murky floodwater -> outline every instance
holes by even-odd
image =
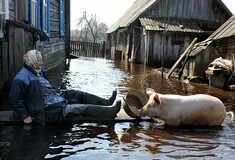
[[[89,123],[73,124],[67,124],[63,126],[56,126],[46,125],[45,127],[35,126],[11,125],[2,125],[0,129],[0,154],[3,159],[62,159],[66,160],[83,159],[102,159],[106,160],[115,159],[145,160],[150,159],[235,159],[235,124],[230,125],[228,116],[221,127],[191,128],[162,126],[157,123],[143,121],[138,123],[134,122],[124,122],[112,124]],[[160,93],[169,93],[186,95],[200,93],[210,94],[219,97],[224,103],[228,110],[234,110],[235,91],[225,91],[202,84],[182,83],[173,78],[167,80],[162,78],[161,73],[155,71],[156,69],[148,67],[146,68],[141,65],[134,65],[118,61],[114,62],[110,60],[102,59],[92,59],[80,58],[71,61],[70,71],[64,72],[61,89],[78,89],[87,91],[105,97],[109,97],[114,88],[118,90],[118,98],[122,98],[126,94],[129,89],[136,89],[142,91],[147,87],[151,87]]]

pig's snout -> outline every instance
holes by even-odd
[[[138,109],[138,112],[141,117],[143,114],[143,109]]]
[[[144,106],[143,108],[139,109],[138,110],[140,116],[146,116],[145,111],[146,113],[146,107]]]

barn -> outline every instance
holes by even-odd
[[[205,40],[197,43],[193,46],[192,50],[187,54],[189,54],[188,59],[184,67],[182,68],[183,72],[182,79],[192,79],[192,77],[200,77],[203,79],[207,78],[207,76],[205,72],[207,69],[210,63],[214,61],[217,58],[221,57],[222,59],[231,61],[233,65],[231,76],[235,75],[234,71],[235,67],[234,68],[235,60],[235,15],[234,15],[230,18],[213,33]],[[224,84],[220,84],[221,87],[224,87]],[[222,78],[222,75],[217,76]],[[217,80],[219,80],[218,77]],[[234,77],[233,80],[234,82]]]
[[[221,0],[150,0],[146,1],[140,0],[136,0],[130,8],[108,29],[107,33],[109,48],[111,54],[111,58],[119,57],[136,63],[159,67],[171,67],[194,39],[197,38],[199,42],[204,40],[233,15]]]

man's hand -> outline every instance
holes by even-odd
[[[27,118],[22,121],[26,124],[28,124],[32,123],[33,118],[30,116],[27,117]]]

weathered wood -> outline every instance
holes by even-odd
[[[99,57],[104,58],[104,52],[105,50],[101,48],[104,48],[103,44],[104,45],[106,44],[102,43],[97,43],[87,42],[71,41],[70,45],[71,51],[71,53],[70,54],[75,57],[83,56],[86,57]]]
[[[169,77],[172,73],[174,70],[178,65],[184,57],[193,46],[196,42],[197,40],[197,38],[195,38],[184,52],[176,62],[173,66],[168,72],[166,75],[166,78],[170,78]]]
[[[14,111],[1,111],[0,114],[0,124],[13,123],[20,123],[23,122],[18,119],[14,117],[13,112]]]
[[[5,81],[11,82],[15,75],[22,66],[22,55],[26,53],[29,49],[38,49],[44,53],[50,55],[49,57],[50,59],[44,64],[50,68],[53,68],[60,64],[58,62],[63,63],[68,56],[65,52],[69,52],[70,39],[70,0],[66,0],[65,3],[66,7],[64,11],[66,16],[63,22],[65,23],[66,31],[64,37],[60,37],[60,12],[60,1],[56,0],[51,0],[50,3],[50,20],[50,34],[43,32],[40,27],[38,28],[31,27],[29,24],[29,17],[30,12],[29,3],[31,1],[25,0],[9,0],[9,17],[6,23],[6,33],[4,39],[0,42],[2,47],[0,56],[0,60],[2,68],[0,68],[0,83],[1,85]],[[50,58],[55,56],[50,56],[53,55],[59,55],[59,58]],[[47,38],[46,34],[51,36]],[[49,69],[45,67],[45,71]],[[40,9],[40,15],[42,14]],[[0,89],[3,87],[0,85]]]
[[[16,16],[15,14],[17,20],[20,21],[24,22],[28,22],[29,20],[28,12],[29,14],[28,6],[30,6],[26,3],[25,2],[24,4],[25,0],[18,0],[16,1],[15,2],[15,7],[16,5],[15,10],[16,10],[15,12]]]
[[[87,122],[98,122],[115,123],[121,122],[138,121],[152,121],[154,120],[147,117],[137,118],[138,119],[134,118],[128,116],[122,108],[119,113],[118,113],[116,118],[114,119],[110,119],[93,117],[89,117],[73,116],[68,118],[65,122],[66,123],[70,123]],[[20,123],[18,124],[23,124],[23,121],[16,118],[14,115],[12,110],[7,110],[9,111],[0,111],[0,124],[15,124]]]
[[[9,36],[9,39],[11,39],[9,42],[9,47],[8,58],[9,56],[8,67],[9,65],[7,73],[10,80],[12,80],[15,74],[14,61],[14,50],[15,52],[14,47],[14,27],[11,25],[9,25],[9,31],[8,29],[9,34],[8,32]]]
[[[15,73],[16,73],[21,69],[23,64],[22,60],[23,58],[22,59],[24,52],[25,54],[25,45],[21,45],[24,44],[25,44],[24,31],[22,28],[15,27],[14,37],[15,41],[14,39],[15,54],[13,55],[14,57],[14,63]]]
[[[133,37],[137,34],[141,41],[139,51],[137,51],[136,62],[149,65],[159,67],[161,67],[162,55],[164,55],[165,62],[164,67],[171,68],[178,58],[179,58],[178,53],[185,50],[189,44],[187,41],[189,36],[190,40],[196,37],[195,35],[199,34],[201,40],[206,39],[209,35],[208,31],[213,32],[231,16],[226,10],[223,5],[220,1],[214,0],[180,0],[168,1],[160,0],[155,2],[145,10],[144,3],[136,3],[136,6],[127,11],[120,19],[124,20],[117,21],[108,31],[108,40],[111,44],[109,48],[111,51],[111,58],[118,51],[126,54],[126,47],[128,47],[128,43],[122,44],[124,38],[125,40],[129,33],[133,35],[132,39],[136,39]],[[140,12],[141,17],[148,17],[161,18],[165,17],[164,23],[165,35],[161,29],[155,31],[154,26],[159,24],[157,21],[148,21],[149,25],[143,25],[140,23],[139,16],[135,13],[135,8],[138,13]],[[190,26],[189,29],[192,30],[188,32],[175,30],[178,25],[171,26],[174,19],[178,19],[182,20],[179,25],[185,26],[187,20],[190,20],[191,24],[196,24]],[[134,41],[131,42],[129,52],[134,54],[135,49],[135,45]],[[195,33],[196,26],[199,26],[202,31],[201,33]],[[124,26],[129,29],[124,32],[122,31]],[[143,9],[139,11],[136,9],[141,6]],[[134,19],[124,19],[128,17],[136,18]],[[162,41],[161,39],[166,39],[167,36],[170,39]],[[147,35],[144,28],[147,29]],[[176,37],[180,38],[175,40],[175,36]],[[123,26],[120,29],[119,26]],[[131,59],[131,56],[127,57]]]
[[[8,55],[5,53],[9,53],[6,51],[8,51],[8,47],[7,49],[8,44],[9,43],[6,42],[2,43],[2,66],[3,72],[2,77],[3,75],[2,79],[4,83],[7,79],[8,81],[8,64],[7,66],[8,62]]]
[[[70,40],[71,42],[70,35],[71,34],[70,31],[71,33],[70,28],[70,22],[71,24],[70,19],[70,14],[69,12],[65,12],[65,33],[66,33],[64,37],[65,37],[66,41],[65,46],[65,52],[66,52],[65,54],[67,59],[70,59],[70,51],[71,53],[70,46]],[[65,3],[65,10],[68,11],[70,10],[70,0],[66,0]]]

